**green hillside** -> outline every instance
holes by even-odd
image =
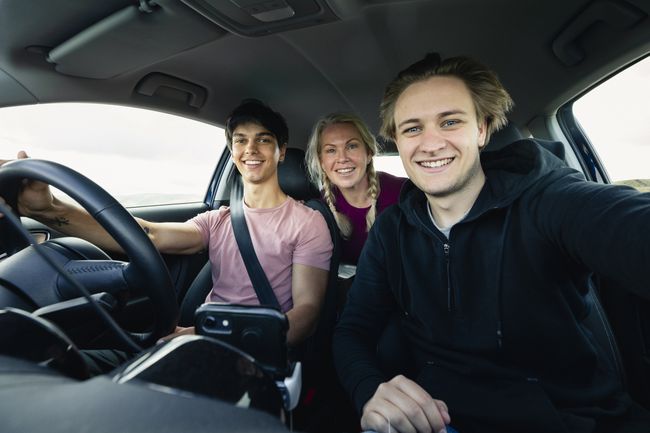
[[[619,181],[615,182],[615,184],[619,184],[631,186],[643,192],[650,192],[650,179],[645,179],[641,180],[629,180]]]

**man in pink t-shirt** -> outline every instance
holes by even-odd
[[[284,157],[288,140],[288,130],[284,118],[259,101],[247,100],[235,109],[227,120],[226,129],[227,142],[234,163],[241,174],[244,188],[244,214],[259,261],[289,322],[287,342],[290,346],[300,342],[310,335],[316,326],[327,283],[332,244],[328,228],[321,214],[288,197],[279,186],[277,167]],[[136,219],[161,253],[173,254],[195,254],[207,248],[212,266],[213,288],[207,300],[233,303],[258,304],[258,300],[238,249],[231,226],[229,208],[204,213],[183,223],[163,223]],[[20,213],[42,221],[61,221],[57,229],[65,234],[84,238],[107,250],[121,251],[120,247],[104,229],[83,209],[60,201],[52,195],[49,188],[40,182],[28,182],[22,190],[19,199]],[[194,328],[178,328],[172,336],[194,332]],[[22,151],[18,158],[27,158]]]
[[[247,100],[232,112],[226,123],[226,138],[234,163],[241,174],[244,188],[244,214],[257,257],[278,300],[289,321],[288,345],[296,344],[309,336],[315,327],[325,291],[332,249],[332,241],[326,222],[320,213],[287,196],[279,186],[277,166],[284,158],[289,131],[282,116],[257,100]],[[208,248],[212,271],[213,288],[205,301],[251,304],[259,303],[234,237],[229,211],[226,207],[198,215],[184,224],[186,229],[192,228],[193,248],[200,241],[201,249]],[[177,333],[194,332],[190,329],[178,329]]]
[[[293,266],[298,264],[328,270],[332,247],[330,234],[320,213],[289,197],[280,205],[273,208],[252,208],[244,204],[244,213],[255,251],[283,312],[290,311],[293,306],[292,283]],[[243,304],[259,304],[258,300],[250,279],[241,277],[248,275],[234,236],[233,237],[229,208],[224,207],[216,211],[208,211],[190,220],[199,230],[208,249],[212,270],[213,288],[205,302],[225,302]]]

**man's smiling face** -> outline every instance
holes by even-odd
[[[485,144],[486,126],[484,121],[479,122],[471,95],[465,84],[460,79],[449,76],[436,76],[414,83],[405,89],[396,101],[394,117],[396,127],[395,139],[402,162],[409,177],[415,185],[431,197],[445,197],[460,193],[479,178],[481,171],[479,150]]]
[[[256,123],[249,122],[237,126],[233,132],[232,143],[232,157],[235,164],[242,176],[243,181],[254,184],[262,184],[272,178],[277,177],[277,166],[279,161],[283,159],[286,150],[286,146],[279,147],[275,137],[272,133],[262,126]]]

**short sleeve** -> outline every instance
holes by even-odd
[[[317,211],[308,208],[309,213],[309,217],[304,223],[295,249],[293,255],[293,263],[315,267],[320,269],[329,270],[333,246],[329,229],[323,216]]]
[[[226,216],[229,215],[229,207],[221,207],[220,209],[207,211],[200,214],[188,220],[188,222],[194,224],[201,234],[204,246],[208,247],[210,242],[210,237],[211,233],[216,233],[217,229],[223,222]]]

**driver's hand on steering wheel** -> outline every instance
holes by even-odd
[[[27,154],[23,151],[19,151],[17,155],[17,159],[21,159],[28,158]],[[0,203],[1,203],[11,209],[11,208],[6,202],[3,197],[0,196]],[[1,166],[8,162],[12,161],[11,159],[5,160],[0,159],[0,166]],[[1,219],[4,215],[4,214],[0,212],[0,217]]]
[[[42,182],[25,179],[18,197],[18,212],[24,216],[33,216],[48,210],[52,208],[54,203],[54,198],[48,185]],[[27,159],[29,157],[25,151],[19,151],[17,155],[17,159]],[[8,162],[13,160],[0,160],[0,166]],[[4,199],[0,197],[3,204],[7,204]]]

